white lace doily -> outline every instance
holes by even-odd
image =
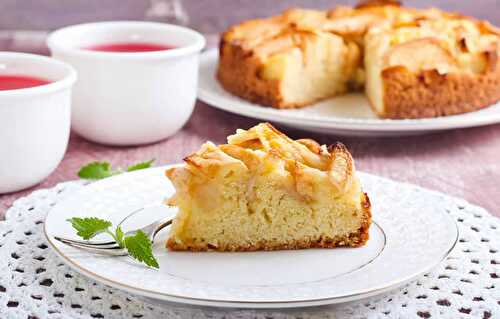
[[[450,213],[458,221],[460,239],[450,257],[436,269],[403,288],[384,295],[354,303],[335,306],[288,311],[220,310],[208,308],[193,308],[178,305],[158,306],[128,294],[92,281],[70,269],[50,250],[43,234],[43,221],[47,212],[57,201],[82,187],[83,182],[67,182],[50,189],[36,191],[27,197],[17,200],[7,212],[6,221],[0,223],[0,318],[12,319],[109,318],[141,318],[148,319],[171,318],[257,318],[261,319],[282,318],[484,318],[500,318],[500,219],[493,217],[483,209],[461,200],[442,195],[442,200],[446,202]],[[418,196],[425,190],[411,185],[397,183],[404,198]]]

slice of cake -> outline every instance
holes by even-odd
[[[168,200],[168,204],[177,206],[179,211],[173,223],[166,247],[174,250],[204,251],[208,250],[227,251],[246,251],[311,248],[356,247],[364,245],[368,239],[368,232],[371,221],[370,201],[363,191],[356,175],[352,157],[343,144],[338,143],[328,147],[321,145],[310,139],[292,140],[266,122],[247,130],[238,130],[236,134],[228,137],[228,143],[217,146],[209,142],[205,143],[199,151],[187,157],[183,166],[167,169],[166,174],[176,189],[175,195]]]

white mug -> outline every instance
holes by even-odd
[[[54,32],[49,36],[47,43],[53,56],[74,66],[78,73],[79,78],[74,88],[72,112],[72,129],[85,138],[102,144],[119,145],[137,145],[159,141],[176,133],[188,120],[193,110],[196,99],[199,59],[199,54],[205,44],[205,38],[199,33],[190,29],[173,25],[149,22],[119,21],[83,24],[67,27]],[[104,44],[142,42],[173,46],[173,49],[148,52],[107,52],[87,50],[89,46]]]
[[[51,83],[34,87],[11,90],[0,90],[0,194],[16,191],[27,188],[39,183],[54,171],[64,156],[68,143],[70,128],[71,98],[71,89],[76,79],[76,73],[73,68],[66,64],[50,58],[31,54],[8,52],[0,52],[0,75],[18,75],[45,78]]]

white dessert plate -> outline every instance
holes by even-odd
[[[428,133],[436,131],[487,125],[500,122],[500,103],[478,111],[457,115],[435,118],[394,120],[378,118],[371,109],[365,96],[360,93],[354,93],[326,100],[301,109],[281,110],[254,104],[231,94],[223,89],[216,79],[215,74],[218,58],[218,52],[215,48],[205,52],[201,58],[199,83],[198,88],[198,98],[211,106],[236,114],[277,123],[309,131],[349,136],[401,136]]]
[[[125,224],[125,230],[142,226],[169,214],[175,214],[175,210],[161,205],[162,200],[174,192],[173,187],[164,175],[164,168],[155,168],[111,177],[91,184],[74,194],[57,203],[49,213],[45,222],[45,234],[52,248],[70,267],[86,276],[104,284],[155,300],[205,306],[251,308],[275,308],[316,306],[356,300],[378,294],[398,287],[433,268],[448,255],[456,243],[458,232],[454,221],[446,212],[446,208],[438,194],[409,185],[415,192],[415,196],[400,198],[401,184],[371,175],[360,173],[362,182],[372,201],[374,222],[370,229],[370,239],[365,247],[358,248],[316,249],[288,251],[230,253],[207,252],[203,253],[167,251],[164,244],[168,230],[163,231],[155,241],[154,250],[160,265],[160,270],[150,269],[125,257],[99,256],[69,247],[55,240],[53,236],[58,236],[79,239],[66,219],[78,216],[94,216],[110,220],[115,226],[130,213],[141,207],[148,207]]]

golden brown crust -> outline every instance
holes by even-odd
[[[193,251],[197,252],[208,251],[232,252],[237,251],[258,251],[262,250],[266,251],[279,250],[292,250],[314,248],[358,247],[364,246],[369,239],[369,227],[371,223],[371,206],[370,201],[366,193],[363,193],[364,198],[362,202],[362,213],[364,216],[362,224],[358,231],[345,236],[329,237],[323,237],[313,240],[306,239],[289,243],[283,243],[278,241],[274,242],[257,242],[252,245],[219,247],[208,244],[198,245],[191,245],[177,242],[174,238],[167,239],[166,247],[174,251]]]
[[[394,6],[401,6],[401,1],[395,0],[363,0],[359,1],[355,8],[363,8],[379,6],[393,5]]]
[[[378,115],[385,118],[401,119],[408,118],[422,118],[435,117],[458,114],[475,111],[488,106],[500,100],[500,65],[497,61],[497,53],[493,51],[486,54],[489,61],[487,70],[483,74],[467,73],[455,73],[441,74],[435,70],[426,70],[419,73],[415,73],[402,66],[391,67],[382,71],[385,111]]]

